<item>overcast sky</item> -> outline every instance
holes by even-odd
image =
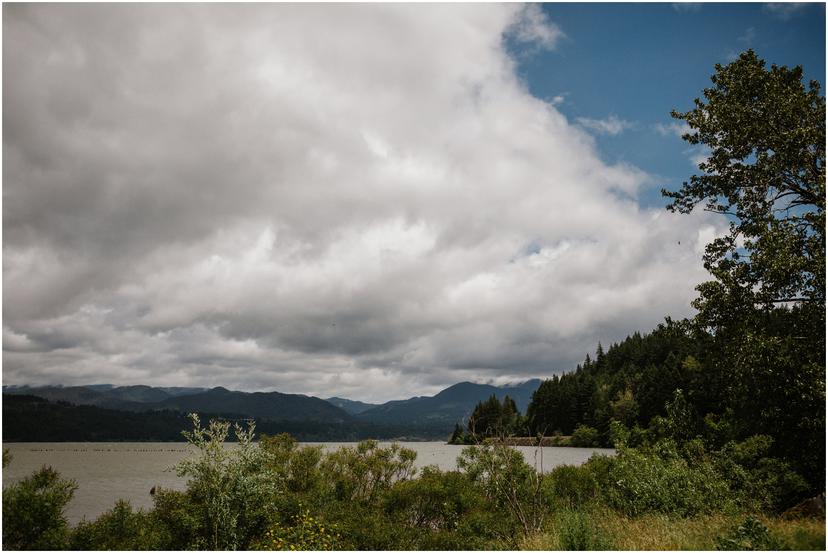
[[[570,370],[602,341],[605,346],[635,331],[648,331],[667,316],[688,317],[695,286],[706,279],[699,255],[725,222],[706,214],[674,215],[665,211],[656,191],[690,176],[701,152],[687,149],[663,108],[646,120],[632,100],[602,107],[592,87],[609,99],[631,83],[598,75],[590,82],[578,48],[593,38],[571,10],[555,17],[557,6],[485,5],[3,5],[3,384],[138,384],[268,390],[379,401],[432,393],[461,380],[508,382]],[[673,162],[649,165],[635,134],[645,133]],[[753,5],[769,26],[797,25],[797,15]],[[699,9],[655,5],[681,25],[681,17],[699,17]],[[706,82],[684,88],[673,107],[687,108]],[[693,74],[709,75],[718,59],[694,60]],[[734,49],[745,29],[731,28]],[[594,45],[592,59],[598,64],[603,51]],[[607,8],[593,4],[593,18]]]

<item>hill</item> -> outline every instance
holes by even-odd
[[[497,386],[467,382],[463,382],[450,386],[434,396],[423,396],[402,400],[391,401],[355,415],[360,420],[375,422],[418,424],[439,424],[450,431],[456,422],[462,422],[470,415],[477,403],[485,400],[493,395],[500,399],[507,395],[514,399],[521,412],[526,410],[534,392],[540,384],[541,380],[533,379],[517,385]]]

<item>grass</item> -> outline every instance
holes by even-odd
[[[631,518],[607,509],[583,510],[577,511],[560,511],[550,518],[543,533],[525,540],[521,545],[522,550],[565,550],[570,549],[613,550],[715,550],[717,537],[727,533],[745,520],[747,514],[721,514],[702,515],[689,518],[675,518],[654,514]],[[785,550],[825,550],[826,542],[825,520],[807,519],[789,520],[759,516],[758,518],[780,542]]]

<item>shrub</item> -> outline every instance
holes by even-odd
[[[647,452],[631,449],[621,450],[617,456],[598,462],[593,469],[591,459],[587,464],[596,476],[601,493],[611,507],[631,516],[636,516],[652,512],[686,517],[701,513],[708,513],[724,508],[728,501],[729,489],[726,483],[709,462],[689,465],[685,459],[681,458],[670,443],[661,442],[659,446]]]
[[[199,543],[205,546],[203,536],[207,533],[204,528],[206,521],[203,507],[193,502],[186,492],[174,490],[159,489],[154,496],[154,509],[149,512],[150,522],[158,534],[159,550],[182,550],[196,548]]]
[[[749,516],[744,522],[726,534],[716,538],[716,548],[719,550],[739,550],[743,551],[758,550],[780,550],[782,545],[780,541],[770,533],[769,529],[756,519]]]
[[[72,533],[71,542],[71,549],[76,550],[155,550],[166,549],[164,541],[149,520],[149,516],[141,511],[135,512],[127,501],[119,500],[113,508],[94,521],[81,521]]]
[[[190,477],[187,487],[187,498],[194,504],[201,519],[199,527],[201,532],[196,546],[212,549],[245,549],[255,539],[263,535],[268,525],[276,516],[274,499],[278,490],[278,475],[267,470],[267,458],[261,449],[252,442],[255,425],[251,424],[244,430],[235,424],[235,430],[238,447],[228,448],[223,445],[228,435],[230,423],[212,420],[206,428],[201,427],[198,416],[192,413],[193,431],[183,433],[189,442],[199,449],[199,456],[194,459],[186,459],[176,466],[177,475]]]
[[[419,478],[396,483],[387,493],[384,503],[384,511],[396,524],[416,529],[414,542],[406,544],[407,549],[487,549],[490,541],[496,537],[500,526],[486,505],[486,500],[479,488],[471,485],[467,476],[457,471],[443,472],[435,467],[426,467]]]
[[[67,522],[63,512],[77,488],[75,481],[62,479],[59,473],[50,467],[43,467],[18,483],[12,484],[3,490],[3,510],[2,514],[3,548],[9,550],[43,550],[66,549],[69,535]]]
[[[794,504],[807,494],[809,488],[807,482],[791,468],[790,464],[783,460],[767,456],[773,444],[773,438],[763,435],[755,435],[741,442],[729,441],[719,453],[716,460],[717,470],[727,478],[731,488],[738,493],[745,505],[779,512]]]
[[[556,514],[554,524],[558,536],[559,548],[563,550],[612,550],[611,541],[606,532],[594,523],[592,518],[586,511],[565,509]]]
[[[333,496],[338,500],[360,501],[370,503],[397,481],[409,479],[417,472],[413,464],[417,454],[413,450],[393,444],[389,447],[378,447],[378,441],[368,440],[359,443],[356,448],[344,447],[326,455],[321,464],[321,470]]]
[[[579,447],[597,447],[600,443],[599,433],[597,429],[579,423],[574,430],[570,442],[572,446]]]
[[[525,536],[529,536],[537,532],[542,525],[545,514],[541,490],[541,477],[535,469],[526,463],[521,453],[510,447],[502,444],[495,444],[464,448],[457,462],[460,469],[468,476],[470,480],[478,485],[489,500],[493,503],[495,508],[504,510],[520,528]]]
[[[328,524],[314,517],[306,510],[302,510],[299,514],[293,518],[291,525],[286,526],[277,523],[270,529],[266,531],[264,540],[257,544],[257,549],[272,550],[297,550],[328,551],[343,549],[342,544],[342,537],[337,526]]]
[[[565,465],[557,467],[543,477],[543,487],[545,499],[548,504],[556,507],[577,508],[596,498],[598,494],[598,486],[594,473],[585,466],[573,466]]]

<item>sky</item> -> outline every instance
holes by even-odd
[[[706,279],[700,254],[727,223],[708,213],[670,214],[658,190],[679,187],[706,153],[683,143],[670,109],[690,109],[718,63],[727,64],[749,46],[770,63],[804,66],[806,77],[825,82],[825,16],[823,4],[578,4],[348,5],[276,4],[3,4],[3,384],[84,384],[94,383],[207,386],[343,397],[374,402],[430,394],[459,381],[507,383],[569,371],[588,353],[672,318],[691,317],[695,286]]]

